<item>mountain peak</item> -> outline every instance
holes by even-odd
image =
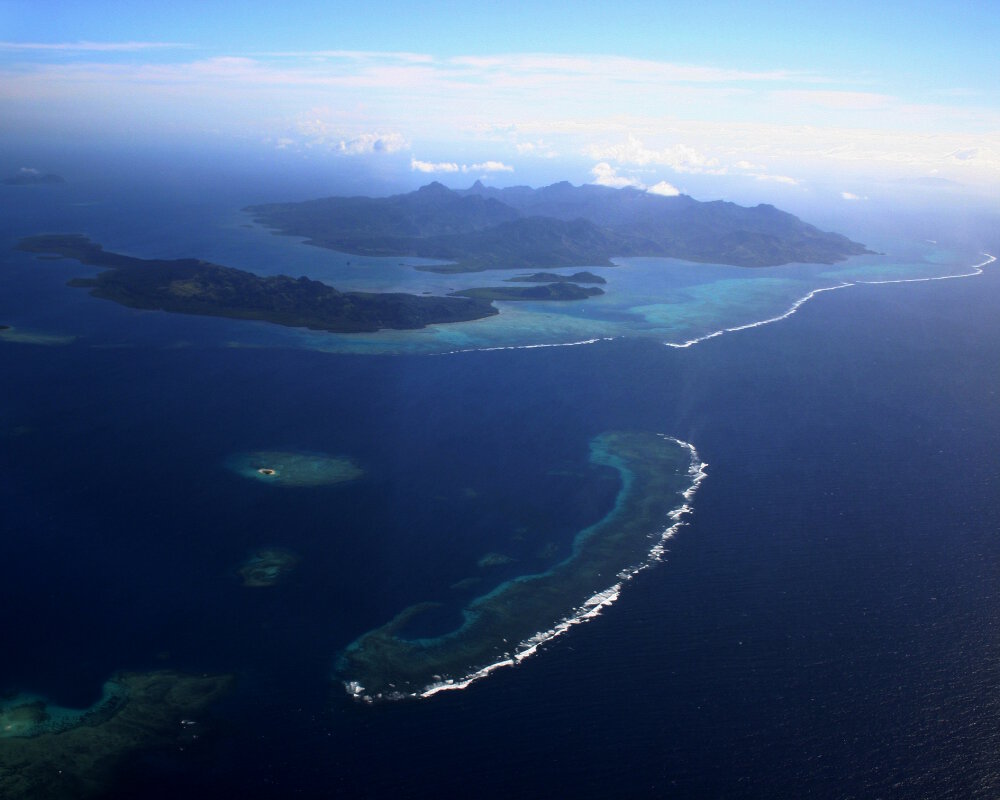
[[[441,194],[452,194],[452,190],[437,181],[434,181],[416,190],[419,192],[426,195]]]

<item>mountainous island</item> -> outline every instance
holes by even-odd
[[[722,201],[700,202],[686,196],[664,197],[636,190],[559,183],[537,190],[526,187],[488,188],[477,181],[469,190],[453,191],[436,182],[411,193],[382,198],[346,197],[249,207],[256,220],[285,234],[309,237],[309,243],[345,252],[373,256],[416,256],[447,262],[417,268],[444,273],[535,267],[612,266],[612,256],[670,256],[688,260],[759,267],[794,262],[830,263],[870,251],[839,234],[824,232],[768,204],[749,208]],[[567,275],[546,271],[518,275],[497,286],[464,288],[446,295],[345,291],[306,277],[262,276],[198,259],[142,259],[106,251],[82,234],[48,234],[21,239],[17,248],[49,257],[65,257],[105,269],[96,276],[71,280],[69,285],[88,288],[93,295],[135,308],[253,320],[341,333],[373,332],[383,329],[415,329],[434,324],[477,320],[499,313],[493,301],[579,301],[605,293],[601,288],[580,284],[604,284],[607,280],[586,270]]]
[[[422,296],[400,293],[341,292],[321,282],[302,277],[297,279],[286,276],[261,277],[246,271],[194,259],[158,260],[142,259],[104,251],[102,247],[81,234],[31,236],[20,241],[17,248],[28,252],[72,258],[86,264],[107,268],[93,278],[73,279],[69,285],[90,288],[91,294],[135,308],[263,321],[284,325],[336,332],[370,332],[385,328],[414,329],[437,323],[465,321],[487,317],[499,313],[487,298]]]
[[[305,237],[310,244],[356,255],[393,257],[410,256],[452,262],[418,268],[438,272],[472,272],[481,270],[597,266],[610,266],[612,257],[639,256],[672,257],[691,261],[758,267],[796,262],[833,263],[871,251],[839,234],[822,231],[766,203],[750,208],[723,201],[701,202],[685,195],[666,197],[631,188],[617,189],[593,185],[574,186],[566,181],[538,189],[521,186],[502,189],[487,187],[478,181],[467,190],[455,191],[435,182],[409,193],[385,197],[330,197],[302,202],[255,205],[246,209],[258,223],[284,234]]]

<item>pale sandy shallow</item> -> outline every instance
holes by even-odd
[[[236,454],[227,459],[227,467],[241,476],[262,482],[284,487],[307,487],[338,484],[358,479],[364,474],[363,470],[347,457],[316,453],[263,450]]]

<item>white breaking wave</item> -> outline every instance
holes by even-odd
[[[820,293],[848,287],[854,285],[850,283],[843,283],[836,286],[816,289],[794,302],[787,311],[780,315],[767,319],[732,327],[721,329],[705,335],[680,343],[664,342],[667,346],[680,349],[687,348],[699,343],[725,334],[763,326],[784,320],[796,313],[802,305]]]
[[[878,285],[927,282],[972,277],[984,274],[983,268],[998,259],[987,253],[982,253],[987,257],[985,261],[973,265],[970,272],[948,275],[919,278],[875,280],[859,280],[852,282],[845,282],[834,286],[815,289],[795,301],[784,314],[770,318],[742,325],[722,329],[682,342],[663,342],[666,346],[679,349],[684,349],[727,333],[737,332],[778,322],[788,318],[798,311],[801,306],[819,294],[824,292],[847,288],[858,285]]]
[[[686,448],[690,454],[689,474],[693,480],[682,496],[686,502],[669,512],[668,517],[673,523],[653,538],[655,542],[644,561],[619,572],[615,584],[594,594],[551,628],[537,633],[520,642],[499,661],[489,664],[459,678],[443,677],[415,692],[381,696],[386,699],[428,698],[442,692],[463,689],[501,668],[515,666],[536,653],[544,645],[566,632],[573,626],[593,619],[617,600],[625,583],[664,558],[667,542],[687,523],[685,518],[694,511],[689,504],[706,475],[705,469],[708,465],[700,460],[694,445],[674,437],[660,434],[662,438]],[[980,276],[984,267],[998,260],[995,256],[984,252],[985,260],[972,266],[967,273],[929,277],[846,282],[813,290],[797,300],[782,314],[763,320],[722,329],[681,343],[663,342],[666,346],[683,349],[722,335],[759,327],[787,319],[818,294],[859,285],[878,285],[927,282]],[[616,337],[598,337],[590,339],[566,343],[499,346],[449,351],[445,354],[587,345],[610,340]],[[373,703],[374,698],[366,694],[364,686],[353,680],[343,682],[346,693],[360,700]]]
[[[807,302],[821,293],[861,285],[878,285],[916,283],[973,277],[984,274],[982,268],[998,260],[990,254],[982,253],[987,259],[972,266],[969,272],[950,275],[916,278],[873,280],[857,280],[850,282],[843,282],[833,286],[817,288],[798,299],[783,313],[766,319],[740,325],[720,329],[682,342],[662,342],[665,346],[677,349],[684,349],[725,334],[738,332],[782,321],[793,315]],[[595,344],[604,341],[610,341],[621,337],[611,336],[604,336],[569,342],[504,345],[462,348],[432,354],[435,355],[450,355],[474,352],[488,352],[510,350],[526,350],[557,347],[570,347]]]
[[[984,261],[972,266],[970,272],[951,275],[938,276],[921,278],[902,279],[871,281],[855,281],[859,284],[877,285],[884,284],[925,282],[947,280],[979,276],[984,272],[983,268],[998,259],[987,253],[982,253],[988,258]]]
[[[596,592],[552,627],[539,632],[520,642],[500,660],[458,678],[442,678],[415,692],[381,696],[385,699],[428,698],[442,692],[463,689],[501,668],[515,666],[536,653],[542,646],[568,631],[573,626],[593,619],[617,600],[625,583],[663,558],[666,552],[666,543],[687,523],[685,519],[693,510],[689,503],[707,474],[705,470],[708,465],[700,460],[694,445],[676,438],[660,434],[662,438],[687,449],[690,455],[688,474],[691,478],[691,484],[681,494],[685,502],[667,514],[672,524],[664,530],[652,536],[654,543],[642,563],[624,569],[616,575],[617,582],[608,588]],[[356,681],[345,681],[343,685],[348,694],[367,703],[375,699],[366,695],[363,685]]]
[[[475,347],[446,351],[433,355],[449,355],[473,352],[487,352],[509,350],[521,350],[558,347],[569,347],[594,344],[601,341],[611,341],[616,337],[596,337],[588,339],[577,341],[561,343],[546,343],[515,345],[503,345],[480,347]]]

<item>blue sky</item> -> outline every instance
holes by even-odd
[[[531,182],[529,176],[568,173],[604,183],[721,195],[736,186],[791,192],[830,191],[853,203],[878,185],[932,178],[995,196],[1000,180],[1000,63],[994,38],[1000,31],[1000,3],[904,3],[606,2],[366,3],[61,2],[0,0],[0,139],[8,149],[33,138],[116,141],[137,149],[144,144],[226,142],[308,158],[349,159],[460,184],[479,176],[498,183]]]

